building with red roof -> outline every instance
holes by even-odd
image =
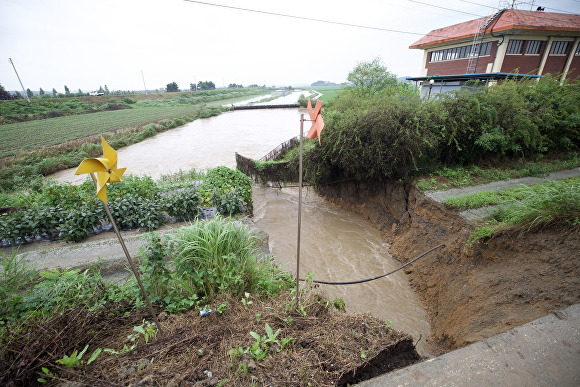
[[[411,80],[422,81],[424,85],[438,86],[446,90],[457,88],[467,80],[478,79],[486,83],[508,77],[520,77],[524,75],[541,76],[549,73],[562,79],[580,79],[580,15],[511,9],[504,9],[490,16],[434,30],[412,44],[409,48],[424,50],[421,73],[420,77],[407,78]]]

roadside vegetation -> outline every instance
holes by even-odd
[[[580,223],[580,178],[576,177],[529,186],[525,185],[503,190],[487,191],[445,199],[443,203],[461,210],[474,209],[491,206],[489,217],[476,225],[468,241],[468,246],[478,242],[485,242],[497,230],[509,228],[530,232],[549,226],[562,226],[566,228],[578,227]]]
[[[541,173],[539,161],[546,156],[558,153],[571,160],[576,160],[580,139],[580,108],[577,103],[580,98],[580,86],[577,82],[560,86],[557,79],[546,77],[539,80],[505,81],[500,85],[481,89],[477,94],[466,89],[427,100],[421,99],[407,88],[392,82],[354,86],[342,92],[324,108],[325,127],[322,144],[305,153],[305,177],[313,184],[331,184],[336,181],[351,180],[369,182],[405,178],[447,169],[449,174],[458,167],[469,171],[474,165],[481,170],[504,167],[504,163],[518,161],[522,163],[519,167],[533,174]],[[353,73],[364,70],[356,67]],[[375,63],[380,74],[381,68]]]

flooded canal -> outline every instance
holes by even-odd
[[[137,144],[118,150],[119,167],[127,167],[127,174],[147,175],[157,178],[161,175],[193,168],[203,170],[222,165],[235,169],[235,151],[250,158],[260,158],[279,144],[299,134],[301,109],[288,109],[244,110],[225,113],[220,116],[199,120],[161,134]],[[315,279],[336,282],[359,280],[380,275],[397,268],[400,264],[389,256],[387,246],[381,239],[379,232],[365,220],[326,201],[311,190],[304,189],[301,248],[301,277],[310,272],[315,273]],[[367,313],[392,322],[393,328],[410,333],[416,340],[422,336],[417,349],[425,355],[425,342],[430,330],[424,310],[408,284],[404,274],[400,271],[388,277],[362,284],[337,286],[321,285],[328,297],[341,297],[345,302],[349,313]],[[292,273],[296,270],[297,214],[298,190],[293,188],[275,189],[255,186],[254,191],[254,222],[270,236],[270,247],[280,265]],[[67,170],[51,176],[61,181],[82,182],[87,176],[74,176],[74,170]]]

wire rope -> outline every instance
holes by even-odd
[[[313,283],[331,285],[346,285],[363,283],[368,282],[382,278],[392,274],[404,268],[413,263],[419,259],[425,256],[429,253],[441,247],[445,247],[444,243],[434,247],[428,250],[401,266],[394,270],[384,274],[374,277],[356,281],[338,282],[312,280]],[[300,279],[301,281],[305,281],[304,279]]]

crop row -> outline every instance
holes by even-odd
[[[104,133],[141,125],[166,119],[181,117],[198,112],[200,107],[189,106],[150,107],[100,112],[96,113],[62,117],[11,124],[0,126],[0,132],[2,139],[0,143],[0,157],[16,155],[22,150],[35,149],[40,147],[60,144],[64,142]]]

